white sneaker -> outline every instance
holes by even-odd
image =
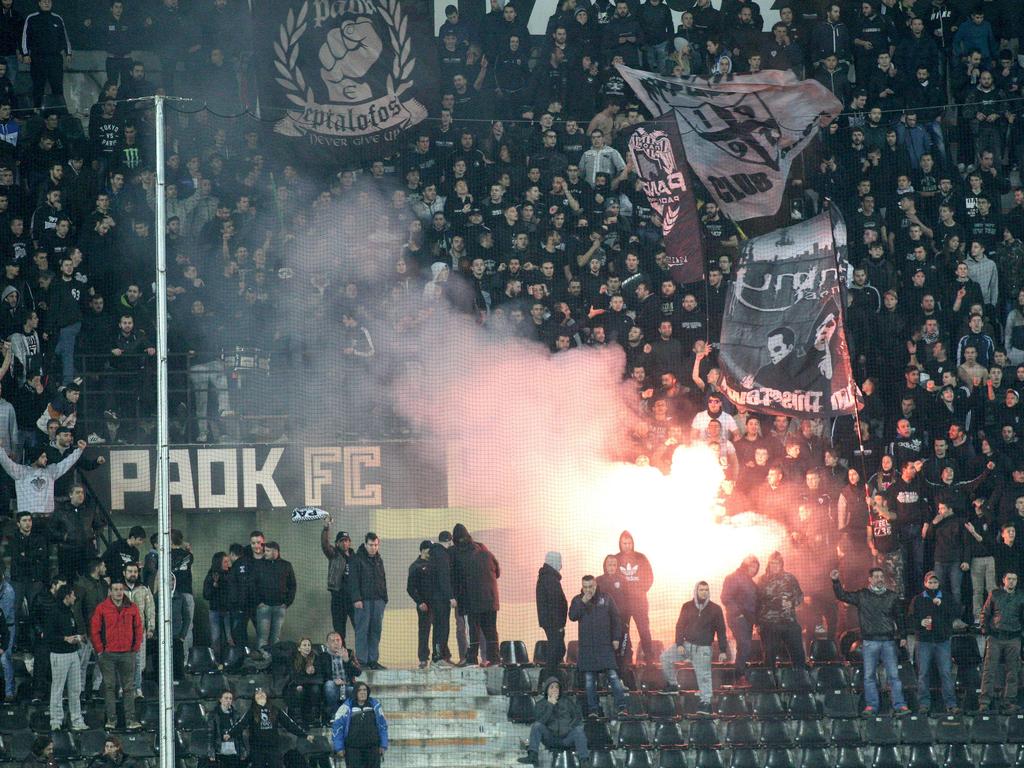
[[[196,440],[197,443],[208,443],[208,437],[207,433],[204,433],[197,435]]]
[[[107,441],[95,432],[91,432],[87,437],[87,441],[90,445],[103,444]]]

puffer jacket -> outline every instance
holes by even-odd
[[[552,675],[544,683],[542,687],[542,696],[535,702],[534,715],[535,722],[540,723],[547,727],[556,738],[562,739],[568,736],[573,729],[582,724],[582,716],[580,708],[575,697],[567,694],[561,693],[558,700],[554,705],[549,702],[547,694],[551,685],[560,685],[559,679]]]

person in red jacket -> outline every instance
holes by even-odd
[[[94,649],[98,656],[103,679],[106,716],[106,727],[108,731],[116,727],[116,699],[118,690],[123,689],[126,693],[123,699],[126,727],[128,731],[140,730],[142,726],[135,716],[134,671],[137,652],[144,636],[141,619],[137,606],[125,596],[125,584],[118,581],[111,584],[108,598],[102,601],[94,611],[90,624],[90,638]]]

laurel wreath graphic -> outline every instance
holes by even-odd
[[[309,1],[303,3],[297,15],[290,9],[280,29],[279,40],[274,43],[275,59],[274,63],[279,76],[275,81],[287,91],[286,97],[294,104],[303,108],[316,103],[312,88],[307,84],[301,70],[297,65],[300,41],[308,28]],[[389,28],[389,36],[394,55],[391,72],[386,81],[387,95],[400,96],[413,85],[411,77],[417,59],[412,54],[412,43],[408,33],[407,19],[401,9],[400,0],[386,0],[376,9]],[[366,2],[367,11],[373,6]]]
[[[666,234],[672,230],[679,215],[679,209],[675,206],[666,206],[662,225],[663,233]]]

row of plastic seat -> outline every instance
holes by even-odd
[[[95,729],[72,735],[69,731],[60,731],[50,734],[54,742],[55,756],[57,760],[73,760],[87,758],[102,753],[106,732],[100,729]],[[0,735],[0,760],[20,762],[29,758],[37,734],[29,729]],[[127,757],[145,759],[154,757],[157,753],[156,736],[151,733],[117,733]]]

